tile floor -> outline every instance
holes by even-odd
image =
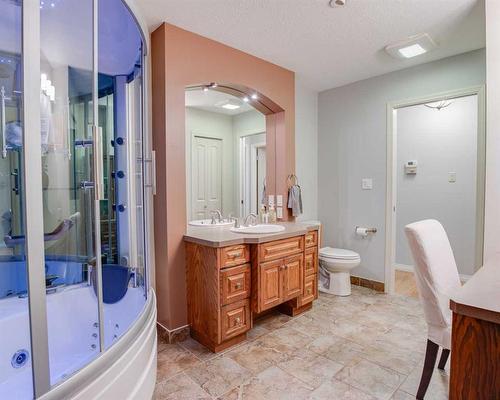
[[[281,314],[271,315],[255,323],[247,341],[220,354],[215,355],[190,338],[179,344],[158,343],[158,371],[155,400],[244,399],[287,399],[333,399],[364,400],[382,399],[403,400],[414,398],[421,374],[426,341],[426,327],[421,308],[416,299],[397,295],[390,296],[354,286],[352,296],[343,298],[321,294],[313,309],[294,319]],[[448,372],[441,373],[436,369],[426,397],[427,400],[448,398]]]

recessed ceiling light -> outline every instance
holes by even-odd
[[[244,102],[249,102],[249,98],[245,96],[243,99]]]
[[[387,53],[396,58],[401,58],[406,59],[415,57],[426,53],[436,48],[437,46],[433,40],[428,34],[424,33],[419,35],[410,37],[405,40],[396,43],[388,46],[385,49]]]
[[[240,107],[241,106],[233,103],[228,102],[228,103],[225,104],[221,106],[221,107],[225,109],[232,110],[239,109]]]
[[[258,95],[255,93],[251,95],[251,97],[253,100],[257,100],[258,99]]]
[[[398,50],[401,55],[406,58],[410,58],[423,54],[427,52],[420,44],[415,44],[402,48]]]

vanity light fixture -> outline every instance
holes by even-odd
[[[209,90],[210,89],[206,86],[203,87],[203,92],[208,92]]]
[[[251,95],[251,97],[253,100],[257,100],[258,99],[258,95],[255,93]]]
[[[226,103],[220,107],[230,110],[232,110],[238,109],[242,106],[229,102]]]
[[[215,82],[213,82],[208,86],[213,89],[218,87],[218,84]]]
[[[386,46],[385,50],[387,53],[396,58],[403,59],[407,59],[415,57],[426,53],[436,48],[437,46],[433,39],[426,33],[425,33],[410,37],[402,41]]]

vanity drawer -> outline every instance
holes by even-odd
[[[266,261],[286,257],[292,255],[303,252],[304,246],[304,237],[302,236],[295,237],[266,243],[260,245],[260,261]]]
[[[225,306],[221,308],[221,340],[224,341],[235,336],[237,336],[245,332],[251,328],[250,310],[249,301],[248,299]]]
[[[317,276],[315,273],[314,275],[310,275],[305,277],[304,286],[303,297],[302,295],[301,304],[303,305],[307,304],[311,302],[315,299],[317,298]]]
[[[251,277],[251,268],[250,264],[245,264],[243,265],[229,268],[221,270],[220,274],[221,286],[221,304],[226,305],[236,301],[245,299],[250,297]]]
[[[318,231],[309,231],[305,236],[305,245],[306,247],[310,247],[317,246],[318,242]]]
[[[308,248],[305,250],[304,265],[304,275],[307,276],[318,273],[317,272],[318,264],[317,248]]]
[[[221,249],[221,268],[224,268],[239,265],[246,263],[250,261],[250,253],[248,245],[238,245],[226,247]]]

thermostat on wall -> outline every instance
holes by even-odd
[[[405,163],[405,174],[412,175],[416,174],[417,172],[417,161],[415,160],[410,160]]]

